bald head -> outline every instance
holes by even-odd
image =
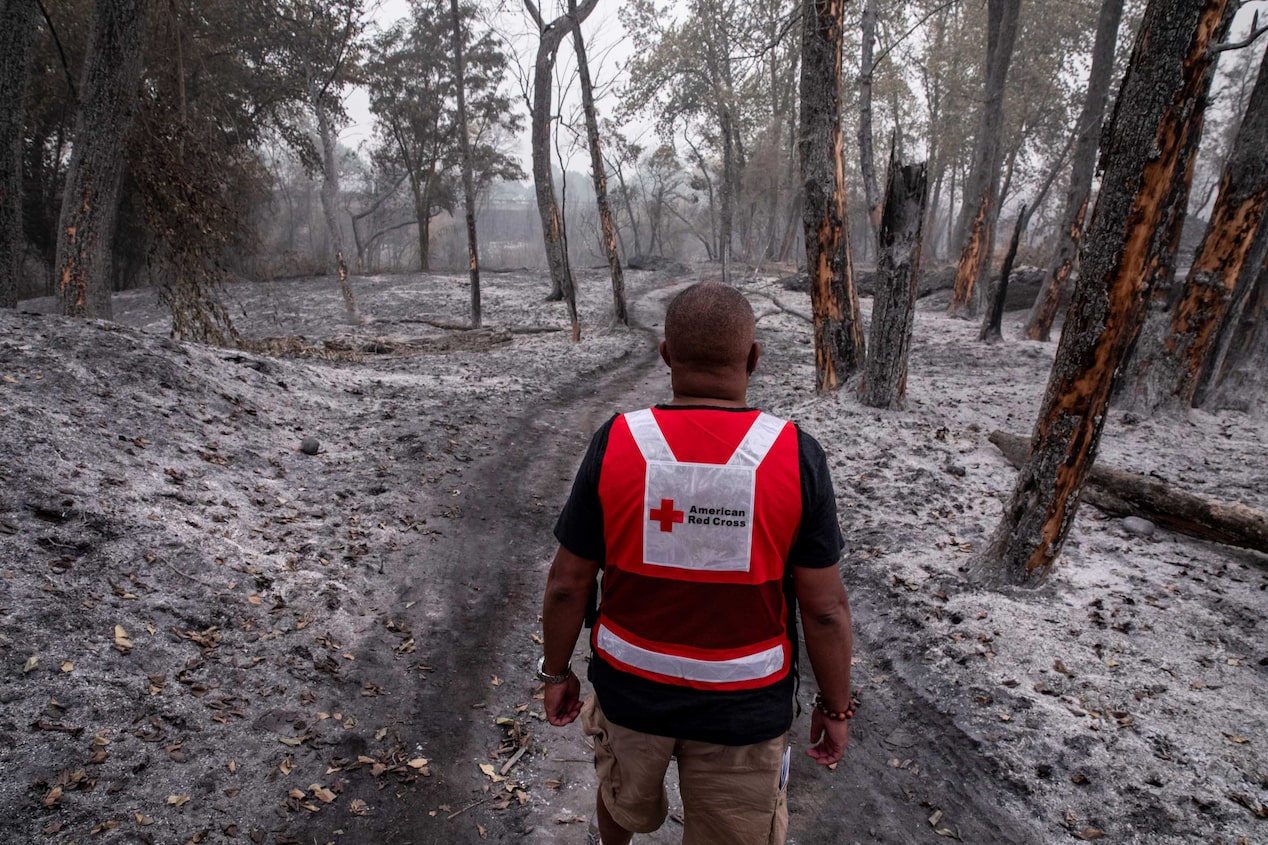
[[[734,288],[720,283],[702,282],[689,287],[674,298],[668,307],[665,319],[665,337],[668,350],[674,365],[704,371],[728,369],[745,365],[755,340],[755,318],[752,308],[742,294]]]
[[[665,339],[660,348],[662,358],[670,367],[675,404],[744,405],[749,377],[756,367],[761,348],[755,341],[755,318],[751,307],[741,293],[726,285],[710,282],[693,285],[676,296],[668,307],[665,320]]]

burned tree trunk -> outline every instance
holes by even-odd
[[[985,581],[1023,583],[1041,580],[1050,571],[1070,529],[1087,473],[1094,460],[1119,366],[1138,335],[1149,291],[1147,287],[1170,244],[1165,228],[1166,216],[1189,171],[1185,158],[1187,135],[1215,63],[1207,47],[1225,29],[1233,11],[1228,0],[1152,0],[1147,7],[1115,109],[1104,152],[1105,172],[1102,191],[1089,228],[1081,270],[1033,436],[1030,456],[1021,470],[1000,524],[984,554],[974,562],[974,575]]]
[[[465,74],[462,27],[458,0],[450,0],[452,22],[453,68],[457,104],[458,130],[462,160],[461,166],[465,213],[471,290],[470,294],[471,324],[473,328],[480,328],[482,323],[479,259],[476,220],[476,197],[473,178],[473,160],[468,127],[465,91]]]
[[[1260,260],[1254,264],[1250,259],[1242,266],[1228,307],[1217,331],[1196,386],[1193,403],[1194,408],[1206,406],[1211,391],[1221,382],[1230,355],[1233,351],[1235,342],[1241,334],[1245,316],[1253,311],[1252,306],[1257,286],[1268,266],[1268,218],[1261,221],[1256,243],[1250,249],[1250,256],[1260,256]]]
[[[600,220],[602,237],[608,260],[613,293],[614,321],[621,325],[629,325],[628,313],[625,299],[624,282],[617,244],[616,231],[608,197],[605,168],[601,150],[599,130],[593,96],[593,91],[582,32],[579,25],[574,28],[574,43],[591,159],[593,181]],[[574,19],[577,15],[576,0],[569,0],[569,13]]]
[[[807,0],[804,10],[801,88],[801,129],[800,146],[803,188],[803,223],[815,329],[816,381],[819,392],[834,391],[863,364],[864,346],[848,236],[841,123],[841,73],[844,0]]]
[[[339,175],[338,170],[336,136],[327,110],[322,101],[324,95],[315,85],[310,83],[310,98],[316,121],[322,150],[322,183],[320,193],[321,206],[329,235],[347,318],[351,322],[357,322],[357,310],[343,255],[343,243],[342,230],[338,218]]]
[[[1002,320],[1012,268],[1018,248],[1021,235],[1028,221],[1027,206],[1023,204],[1018,215],[1009,247],[1002,266],[999,279],[992,293],[990,308],[979,334],[979,341],[994,343],[1002,339]]]
[[[865,0],[861,23],[861,55],[859,81],[859,115],[858,138],[860,157],[860,168],[871,231],[874,236],[880,231],[882,213],[882,203],[875,166],[872,119],[872,96],[874,65],[873,59],[876,36],[876,0]]]
[[[0,101],[6,105],[0,110],[0,307],[16,307],[24,243],[21,199],[23,179],[22,158],[22,144],[26,111],[25,107],[36,6],[35,0],[0,0],[0,19],[6,23],[0,33]]]
[[[1222,175],[1218,196],[1207,228],[1177,302],[1173,304],[1159,343],[1141,351],[1135,370],[1134,410],[1149,414],[1165,406],[1174,411],[1186,411],[1192,404],[1196,385],[1244,266],[1259,267],[1263,260],[1264,240],[1256,238],[1268,204],[1268,69],[1268,61],[1261,61],[1259,72],[1230,155]],[[1260,249],[1260,254],[1252,255],[1252,248]]]
[[[532,0],[523,0],[528,12],[539,28],[539,41],[534,68],[531,128],[532,165],[538,209],[543,231],[544,245],[552,282],[550,301],[566,301],[574,339],[580,340],[580,327],[577,315],[574,282],[566,260],[562,215],[555,194],[551,169],[551,134],[553,70],[560,43],[595,9],[598,0],[585,0],[574,15],[563,15],[547,24]]]
[[[959,229],[965,232],[949,314],[956,316],[975,316],[979,312],[983,286],[988,278],[997,210],[1000,170],[1000,148],[1003,130],[1003,105],[1006,80],[1019,25],[1020,0],[988,0],[988,31],[985,67],[984,101],[975,141],[972,164],[966,185]]]
[[[1261,268],[1247,298],[1241,317],[1232,331],[1227,354],[1221,367],[1214,377],[1213,386],[1208,390],[1204,406],[1215,409],[1234,409],[1251,414],[1268,402],[1268,261]]]
[[[871,351],[860,388],[860,399],[864,404],[874,407],[894,409],[904,407],[906,392],[907,368],[921,255],[922,227],[928,192],[926,163],[903,166],[891,155],[885,202],[879,230],[879,254],[871,324]]]
[[[1047,341],[1063,295],[1076,261],[1091,190],[1097,152],[1113,69],[1115,49],[1124,0],[1103,0],[1097,25],[1087,92],[1075,129],[1075,141],[1069,185],[1057,242],[1047,275],[1029,315],[1024,331],[1025,339]]]
[[[118,213],[118,197],[126,162],[120,153],[138,107],[143,57],[145,0],[96,0],[81,80],[74,146],[66,177],[59,222],[55,266],[55,289],[59,312],[69,316],[111,318],[112,244]]]

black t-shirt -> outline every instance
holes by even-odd
[[[706,691],[654,682],[619,670],[592,653],[588,677],[598,693],[606,717],[616,724],[641,732],[728,745],[748,745],[784,734],[792,723],[792,702],[796,671],[770,687],[753,690]],[[797,429],[802,509],[801,522],[787,561],[784,590],[789,610],[789,632],[796,661],[795,599],[791,567],[824,568],[838,563],[843,543],[837,519],[835,496],[824,451],[813,437]],[[599,477],[614,416],[595,433],[575,479],[571,494],[555,525],[555,535],[560,544],[576,555],[603,563],[606,558],[602,507],[599,497]],[[699,410],[699,406],[657,406],[659,411]],[[741,413],[753,409],[733,409]]]

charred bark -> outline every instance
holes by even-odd
[[[1205,407],[1216,409],[1230,409],[1253,413],[1262,407],[1268,399],[1268,261],[1261,268],[1249,293],[1241,318],[1231,333],[1227,355],[1206,396]]]
[[[0,0],[0,19],[6,22],[0,33],[0,102],[7,104],[0,111],[0,307],[16,307],[25,244],[22,209],[23,171],[23,137],[26,113],[26,100],[35,23],[36,0]]]
[[[0,307],[12,308],[16,306],[24,243],[22,219],[22,194],[23,176],[22,159],[26,93],[28,84],[32,40],[35,28],[36,0],[0,0],[0,20],[5,22],[0,32],[0,103],[6,104],[0,111]]]
[[[1218,329],[1209,354],[1203,366],[1194,395],[1193,407],[1205,407],[1213,389],[1218,387],[1227,371],[1226,367],[1239,337],[1244,337],[1243,328],[1246,317],[1252,314],[1257,284],[1263,279],[1265,267],[1268,267],[1268,219],[1261,220],[1257,242],[1250,250],[1250,256],[1261,256],[1257,264],[1249,260],[1244,264],[1238,278],[1228,307]]]
[[[804,10],[801,88],[801,128],[800,145],[803,191],[803,223],[815,326],[816,386],[820,392],[834,391],[862,365],[865,351],[849,244],[841,122],[841,82],[844,0],[807,0]]]
[[[1170,244],[1164,224],[1186,173],[1186,143],[1199,99],[1204,95],[1215,62],[1207,47],[1225,31],[1233,9],[1227,0],[1152,0],[1147,6],[1111,123],[1104,152],[1105,172],[1102,192],[1088,230],[1082,268],[1033,435],[1030,457],[1021,469],[1000,524],[984,554],[974,562],[975,575],[986,581],[1023,583],[1041,580],[1051,569],[1070,529],[1086,476],[1093,463],[1119,367],[1138,335],[1151,282]]]
[[[1028,221],[1027,206],[1023,204],[1018,215],[1008,250],[1005,257],[997,284],[992,292],[990,308],[979,334],[979,340],[988,343],[994,343],[1002,340],[1002,319],[1010,278],[1020,239]]]
[[[1047,341],[1076,260],[1091,189],[1096,157],[1113,70],[1113,61],[1124,0],[1103,0],[1098,19],[1087,91],[1077,122],[1070,180],[1057,241],[1049,267],[1049,271],[1028,317],[1024,332],[1025,339]]]
[[[1178,533],[1233,546],[1268,552],[1268,514],[1239,503],[1219,501],[1187,493],[1152,477],[1098,465],[1091,467],[1080,499],[1107,513],[1119,516],[1138,516]],[[1027,459],[1029,444],[1025,438],[994,430],[988,438],[1014,467],[1022,465]]]
[[[480,328],[482,324],[478,240],[476,222],[476,193],[474,188],[472,154],[468,126],[465,92],[465,74],[463,38],[458,0],[450,0],[452,22],[453,68],[457,104],[458,130],[462,160],[461,165],[469,263],[471,324],[473,328]]]
[[[859,84],[859,115],[858,138],[860,157],[860,168],[871,231],[876,237],[881,225],[882,204],[874,158],[872,115],[872,94],[874,67],[874,49],[876,37],[876,0],[865,0],[861,23],[861,54]]]
[[[593,97],[593,91],[581,28],[577,24],[573,33],[592,168],[592,175],[601,227],[601,234],[608,261],[613,293],[614,321],[621,325],[629,325],[628,313],[625,299],[624,282],[617,244],[616,231],[608,197],[605,168],[601,149],[598,123]],[[577,13],[576,0],[569,0],[569,13],[575,20]]]
[[[1256,239],[1268,204],[1268,136],[1268,61],[1261,61],[1260,69],[1230,155],[1223,172],[1216,204],[1180,296],[1171,308],[1160,343],[1142,351],[1135,371],[1134,410],[1148,415],[1164,407],[1181,413],[1191,407],[1199,375],[1236,288],[1243,266],[1259,267],[1263,260],[1264,239]]]
[[[903,165],[891,155],[885,202],[878,235],[879,255],[871,324],[871,351],[860,388],[860,399],[864,404],[874,407],[897,409],[905,405],[908,361],[921,256],[922,230],[928,191],[926,163]]]
[[[118,213],[118,197],[126,163],[120,152],[139,106],[139,86],[143,64],[146,0],[96,0],[80,86],[80,104],[76,119],[75,141],[63,191],[55,265],[55,290],[59,312],[69,316],[111,318],[112,244]]]
[[[988,0],[988,27],[983,106],[974,145],[973,161],[966,184],[959,228],[964,234],[955,287],[949,313],[954,316],[975,316],[979,312],[983,286],[988,277],[993,244],[1000,176],[1000,150],[1003,127],[1003,105],[1006,81],[1019,25],[1020,0]]]

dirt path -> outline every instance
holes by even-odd
[[[488,457],[468,469],[442,538],[421,538],[385,561],[385,573],[398,585],[394,616],[420,635],[421,662],[431,669],[390,685],[415,689],[410,700],[373,699],[372,721],[389,725],[406,745],[430,761],[431,777],[398,788],[390,812],[353,818],[345,812],[325,814],[290,832],[301,842],[352,841],[409,845],[489,841],[580,842],[594,793],[589,753],[578,727],[556,730],[541,722],[530,668],[537,655],[538,610],[545,566],[553,549],[551,526],[591,432],[615,410],[664,399],[667,383],[653,344],[670,288],[660,288],[636,304],[634,314],[648,336],[646,351],[616,362],[506,422]],[[906,843],[941,841],[950,834],[970,843],[1038,841],[1036,834],[1011,820],[1003,790],[969,741],[897,677],[873,641],[883,642],[884,609],[865,591],[856,592],[856,679],[866,703],[856,723],[847,760],[834,772],[817,769],[804,756],[794,756],[791,841],[799,843],[879,842]],[[342,806],[357,798],[382,806],[382,795],[370,779],[351,783]],[[637,842],[679,842],[681,810],[675,795],[673,817],[660,832]],[[804,748],[805,715],[794,725],[794,749]],[[398,663],[385,662],[378,668],[387,673],[410,673]],[[356,756],[357,748],[344,748],[341,756]],[[525,752],[507,765],[521,746]]]

